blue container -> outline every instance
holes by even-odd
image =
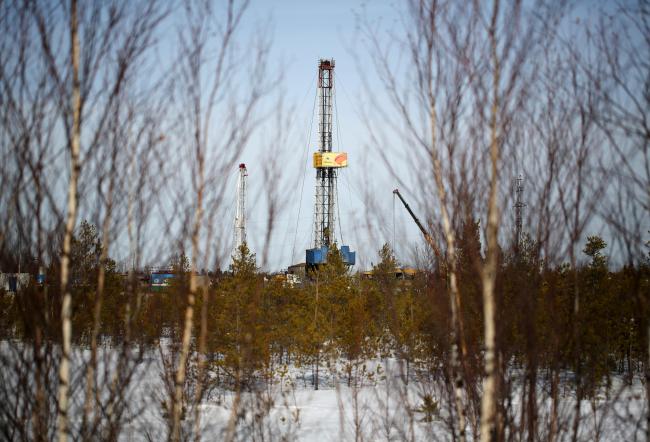
[[[325,263],[327,259],[328,247],[324,246],[320,248],[308,249],[306,251],[306,263],[309,265],[315,265]]]
[[[341,248],[341,252],[342,258],[344,263],[351,266],[355,265],[356,259],[356,252],[350,251],[350,250],[349,246],[345,245],[344,244]]]
[[[324,247],[311,249],[306,250],[306,263],[309,265],[315,265],[322,264],[327,262],[328,248],[327,246],[322,246]],[[341,255],[344,263],[351,266],[355,265],[356,259],[356,252],[350,251],[350,247],[346,245],[343,245],[340,250]]]
[[[168,286],[169,284],[169,279],[174,278],[174,274],[164,273],[152,273],[150,276],[150,283],[152,287],[161,287]]]

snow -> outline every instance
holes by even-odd
[[[237,433],[239,440],[256,440],[277,439],[314,441],[367,440],[452,440],[444,421],[447,414],[442,404],[430,423],[426,421],[422,406],[424,394],[439,399],[442,393],[437,385],[413,379],[406,386],[403,381],[403,366],[393,358],[366,362],[368,372],[377,373],[378,369],[382,376],[373,376],[370,382],[367,375],[359,381],[359,386],[348,386],[339,376],[341,372],[329,371],[323,367],[320,381],[322,388],[316,392],[311,385],[311,368],[288,367],[289,376],[282,385],[276,384],[256,393],[243,393],[240,397],[240,408],[246,411]],[[638,379],[629,387],[619,378],[615,378],[609,399],[602,394],[593,401],[584,400],[581,406],[582,424],[578,439],[583,441],[598,439],[603,441],[644,440],[644,427],[632,423],[642,423],[646,405],[643,386]],[[211,440],[217,435],[222,436],[231,416],[236,395],[232,392],[219,391],[200,406],[203,436],[204,440]],[[559,415],[563,435],[560,440],[570,437],[575,400],[568,389],[561,395]],[[540,382],[539,401],[540,427],[549,414],[551,403]],[[162,437],[165,425],[161,416],[151,429],[152,419],[150,415],[142,421],[150,436],[156,427]],[[518,422],[521,389],[514,389],[512,396],[513,415]],[[258,423],[251,417],[255,410],[264,409],[267,403],[272,403],[269,411]],[[135,425],[126,440],[141,440],[135,435],[145,433]]]
[[[404,365],[395,359],[385,358],[364,362],[354,373],[349,387],[344,363],[325,362],[320,371],[320,389],[316,392],[311,384],[312,374],[311,367],[280,366],[283,377],[270,385],[263,385],[255,392],[245,392],[240,395],[216,387],[209,390],[198,409],[203,441],[221,439],[226,433],[233,418],[237,419],[236,440],[293,440],[316,441],[363,440],[452,440],[445,421],[448,417],[447,402],[443,398],[443,385],[412,375],[407,386],[404,381]],[[628,386],[622,378],[614,376],[609,392],[603,390],[595,399],[583,401],[581,405],[582,422],[579,440],[596,440],[611,441],[644,439],[646,405],[644,385],[638,377]],[[166,350],[164,343],[160,350],[147,350],[134,369],[133,377],[126,390],[128,408],[126,425],[121,430],[120,441],[162,440],[166,438],[167,424],[163,405],[168,398],[168,388],[164,379]],[[566,379],[571,379],[568,372],[564,381],[567,388],[560,389],[560,440],[570,437],[575,399]],[[117,361],[117,352],[105,346],[99,353],[99,382],[102,396],[106,397]],[[538,393],[539,432],[545,435],[551,406],[549,395],[541,375]],[[70,414],[73,427],[78,427],[83,405],[83,384],[74,390]],[[89,350],[76,347],[73,353],[73,368],[78,379],[83,379],[82,365],[89,359]],[[521,414],[520,409],[521,389],[516,387],[512,390],[512,415],[517,423]],[[5,342],[0,343],[0,353],[5,361],[21,347]],[[422,406],[426,395],[438,401],[438,410],[428,416]],[[193,427],[194,409],[188,409],[184,431],[189,434]],[[513,368],[511,376],[518,378],[522,373]]]

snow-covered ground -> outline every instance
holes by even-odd
[[[320,370],[320,390],[314,391],[312,383],[312,367],[279,367],[277,381],[258,389],[255,393],[247,392],[240,395],[217,387],[209,388],[198,410],[203,441],[220,440],[233,427],[237,440],[302,440],[306,441],[377,440],[452,440],[448,424],[448,404],[442,384],[412,375],[407,385],[404,381],[404,367],[398,360],[388,358],[369,361],[360,365],[349,387],[342,363],[324,362]],[[630,386],[615,376],[608,392],[604,390],[595,399],[582,401],[581,409],[582,423],[578,440],[645,441],[646,402],[643,383],[637,378]],[[164,440],[167,434],[167,422],[164,403],[169,398],[164,376],[164,350],[148,350],[137,364],[125,390],[128,407],[120,437],[123,441]],[[571,388],[561,388],[558,414],[561,440],[570,438],[575,401]],[[99,383],[104,395],[108,393],[115,372],[116,352],[105,348],[100,354]],[[547,433],[551,403],[546,386],[540,381],[538,394],[539,438]],[[71,414],[73,428],[79,425],[83,402],[83,382],[73,392]],[[89,351],[75,348],[72,366],[77,380],[83,380],[82,361],[88,359]],[[516,424],[520,417],[521,389],[515,386],[512,396],[510,415]],[[1,342],[0,352],[5,362],[16,358],[10,354],[18,347]],[[185,430],[189,433],[194,427],[195,409],[187,409]],[[13,368],[4,366],[3,379],[12,378],[5,372]],[[513,369],[512,378],[519,378],[522,373]],[[568,373],[563,382],[569,386]],[[427,406],[426,397],[433,399]]]
[[[390,359],[366,363],[365,373],[357,377],[357,386],[348,386],[346,381],[325,367],[320,368],[320,390],[313,390],[311,368],[288,367],[284,380],[255,393],[247,392],[238,396],[232,392],[220,390],[212,392],[199,408],[202,433],[206,441],[224,434],[232,417],[235,402],[239,401],[239,408],[245,415],[239,416],[238,435],[240,440],[275,440],[279,439],[317,441],[361,440],[447,440],[442,422],[435,418],[430,422],[426,421],[426,412],[421,410],[422,396],[427,393],[420,383],[412,382],[407,386],[403,383],[398,361]],[[123,435],[124,440],[156,439],[164,437],[166,425],[159,406],[148,409],[127,427]],[[163,365],[156,361],[147,368],[133,396],[140,397],[152,397],[151,404],[164,400],[160,373]]]
[[[446,421],[449,415],[442,385],[412,376],[408,384],[403,381],[404,366],[394,359],[381,359],[367,362],[362,366],[366,368],[357,377],[357,386],[348,386],[341,365],[333,364],[337,371],[321,367],[319,391],[312,389],[312,368],[288,367],[283,380],[254,393],[244,393],[238,397],[234,393],[221,390],[212,391],[200,406],[200,421],[204,440],[213,440],[224,435],[233,416],[234,402],[239,401],[239,411],[237,434],[239,440],[367,441],[384,440],[452,440]],[[594,400],[583,400],[581,407],[581,429],[578,440],[626,441],[645,440],[645,418],[646,408],[644,388],[638,379],[630,386],[615,377],[607,398],[604,391]],[[127,428],[123,435],[124,440],[160,439],[166,434],[165,422],[158,406],[147,410]],[[158,402],[163,400],[160,373],[162,368],[158,359],[150,365],[139,386],[137,395],[155,397]],[[559,414],[560,440],[570,439],[575,403],[575,398],[568,387],[560,395]],[[551,405],[548,393],[541,381],[538,396],[540,437],[546,434]],[[512,393],[512,417],[519,422],[521,389],[517,388]],[[424,399],[428,395],[437,403],[437,410],[427,409]],[[513,377],[522,374],[513,369]]]

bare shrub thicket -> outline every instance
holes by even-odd
[[[262,105],[277,78],[268,77],[269,40],[263,37],[247,42],[237,34],[249,3],[180,2],[166,5],[156,1],[79,3],[71,2],[5,2],[2,6],[2,67],[0,72],[2,113],[2,185],[0,244],[3,271],[45,273],[47,282],[41,286],[31,285],[19,296],[3,295],[3,340],[2,432],[7,439],[117,438],[152,403],[145,393],[132,394],[146,372],[151,351],[142,346],[145,334],[149,344],[158,340],[141,328],[150,300],[142,290],[139,272],[147,262],[167,261],[163,256],[189,256],[188,285],[179,287],[180,301],[173,308],[185,311],[182,331],[174,337],[171,393],[169,399],[169,438],[177,440],[191,432],[200,438],[199,411],[195,412],[194,427],[181,430],[181,410],[202,400],[205,358],[192,359],[198,350],[205,355],[208,292],[197,287],[198,269],[221,267],[224,245],[230,242],[227,224],[215,222],[228,214],[223,203],[230,173],[265,115]],[[186,367],[198,361],[193,398],[185,397]],[[194,327],[196,297],[201,297],[200,324]],[[276,194],[269,196],[270,213],[280,209]],[[267,169],[267,181],[275,181],[278,167]],[[177,40],[164,37],[169,28],[177,31]],[[192,337],[196,327],[200,332],[197,349]]]
[[[588,235],[612,228],[612,240],[622,244],[619,253],[636,283],[624,290],[625,302],[647,312],[644,269],[647,265],[642,218],[647,221],[647,131],[641,127],[648,109],[642,92],[649,76],[646,63],[640,61],[647,53],[647,2],[585,13],[582,5],[542,2],[474,2],[432,1],[412,1],[402,16],[403,32],[392,30],[388,39],[380,24],[362,19],[364,40],[376,74],[388,93],[388,105],[368,88],[369,103],[366,121],[390,173],[427,210],[434,250],[444,250],[443,256],[432,254],[433,276],[443,281],[429,285],[432,298],[448,297],[448,352],[443,373],[435,372],[436,381],[447,385],[448,429],[453,438],[465,439],[467,431],[480,440],[582,438],[586,433],[598,438],[603,420],[622,393],[612,393],[597,412],[585,415],[585,403],[604,382],[599,364],[607,365],[605,352],[591,360],[596,345],[589,326],[600,319],[602,302],[583,284],[582,249]],[[515,235],[513,180],[520,175],[525,178],[525,234],[521,243]],[[591,240],[583,251],[592,259],[590,274],[594,277],[602,248]],[[570,301],[565,314],[539,322],[547,310]],[[570,300],[555,291],[566,289],[548,281],[563,267],[562,283],[569,288]],[[646,340],[644,319],[633,329],[640,348]],[[558,392],[570,385],[573,397],[569,402]],[[385,147],[408,145],[407,156]],[[549,340],[547,325],[554,329]],[[397,156],[407,160],[396,165]],[[619,326],[609,325],[610,334]],[[556,351],[543,348],[551,343]]]
[[[37,370],[26,370],[24,377],[16,378],[16,371],[8,370],[5,374],[13,381],[3,386],[3,426],[9,439],[22,438],[52,439],[55,433],[53,413],[57,416],[56,436],[63,441],[69,434],[114,436],[123,418],[128,389],[123,387],[135,367],[126,334],[120,356],[111,368],[101,373],[98,364],[98,329],[107,274],[109,249],[123,223],[116,222],[115,213],[122,213],[125,147],[133,146],[133,151],[154,147],[151,124],[138,117],[140,100],[135,79],[146,62],[145,54],[152,45],[155,29],[167,12],[153,2],[141,2],[125,5],[97,2],[80,6],[73,1],[68,3],[32,2],[7,2],[2,5],[3,41],[2,94],[3,112],[2,137],[3,155],[12,162],[3,162],[3,224],[0,241],[3,257],[14,256],[13,244],[20,243],[19,254],[28,264],[30,273],[46,272],[48,283],[43,289],[30,288],[24,297],[15,298],[14,307],[22,314],[21,341],[6,341],[11,349],[6,366],[19,369],[36,365]],[[101,230],[99,237],[100,246],[90,255],[92,274],[79,275],[78,268],[82,263],[74,261],[74,238],[79,213],[89,215],[93,209]],[[73,309],[86,308],[94,319],[89,338],[74,328]],[[80,339],[90,342],[90,358],[72,350],[72,342]],[[78,296],[79,288],[86,285],[93,280],[93,293],[88,300]],[[52,385],[58,386],[55,403]],[[70,420],[70,413],[84,418]]]

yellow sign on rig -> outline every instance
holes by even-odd
[[[313,168],[336,168],[347,167],[348,163],[348,157],[346,152],[315,152],[313,156]]]

